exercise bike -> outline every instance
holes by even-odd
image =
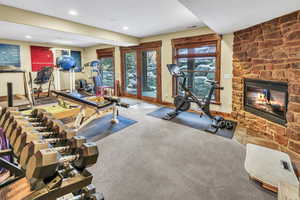
[[[200,98],[191,92],[189,88],[186,87],[186,82],[187,78],[185,73],[181,71],[179,67],[175,64],[168,64],[167,66],[170,73],[174,76],[178,78],[183,78],[183,81],[179,83],[180,87],[184,92],[184,96],[178,94],[174,99],[174,104],[176,108],[175,110],[166,114],[162,119],[169,120],[175,118],[179,114],[190,109],[192,103],[196,103],[202,112],[201,111],[200,117],[203,117],[204,113],[209,119],[210,123],[206,130],[210,132],[215,133],[221,128],[233,129],[233,125],[231,121],[226,120],[220,116],[212,116],[210,109],[210,103],[213,96],[215,90],[223,90],[224,88],[219,86],[217,82],[209,80],[206,81],[210,86],[209,92],[207,97]]]

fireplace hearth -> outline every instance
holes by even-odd
[[[244,106],[245,110],[259,116],[271,121],[282,125],[286,125],[286,116],[288,101],[288,87],[287,83],[283,82],[265,81],[261,80],[249,79],[244,79]]]

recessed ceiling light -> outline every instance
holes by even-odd
[[[75,10],[70,10],[69,13],[69,15],[76,16],[78,15],[77,11]]]
[[[26,35],[25,38],[30,39],[33,37],[29,35]]]
[[[127,26],[123,26],[123,30],[128,30],[129,28]]]

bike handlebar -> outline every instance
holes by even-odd
[[[212,84],[218,84],[218,81],[208,80],[204,81]]]
[[[222,90],[225,88],[218,85],[220,83],[218,81],[208,80],[204,81],[207,82],[214,86],[214,89],[218,90]]]

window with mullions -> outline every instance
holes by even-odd
[[[199,36],[189,38],[175,39],[173,41],[174,57],[174,61],[181,69],[185,74],[187,78],[186,82],[186,86],[198,97],[203,98],[208,95],[210,88],[210,84],[206,81],[210,80],[219,82],[219,74],[220,68],[219,64],[220,54],[219,50],[220,48],[220,41],[217,36],[209,35],[207,36],[211,37],[215,37],[214,40],[201,42],[196,42],[203,39]],[[183,78],[174,79],[173,86],[173,95],[177,95],[183,92],[179,86],[179,81],[181,82]],[[219,92],[220,91],[216,90],[212,98],[213,102],[219,103]],[[184,43],[187,41],[189,43]]]
[[[113,57],[104,57],[99,59],[101,64],[100,71],[101,77],[102,75],[103,85],[105,86],[114,87],[114,76],[113,61]]]
[[[132,94],[137,94],[137,67],[136,58],[137,56],[135,51],[131,52],[129,52],[125,53],[125,74],[125,89],[127,93]]]
[[[103,83],[104,86],[113,87],[114,87],[115,78],[113,77],[115,76],[114,73],[114,53],[115,49],[113,48],[107,48],[103,49],[98,49],[97,52],[96,50],[98,59],[100,62],[100,66],[99,68],[101,76]]]
[[[185,73],[187,78],[186,85],[196,96],[203,97],[207,96],[210,88],[208,83],[207,80],[215,80],[216,68],[216,58],[214,57],[196,57],[194,58],[179,58],[177,59],[177,63],[180,67],[183,72]],[[178,89],[178,93],[182,92],[180,86]],[[213,95],[212,99],[214,100],[215,99],[215,95]],[[182,81],[180,77],[177,81]]]

